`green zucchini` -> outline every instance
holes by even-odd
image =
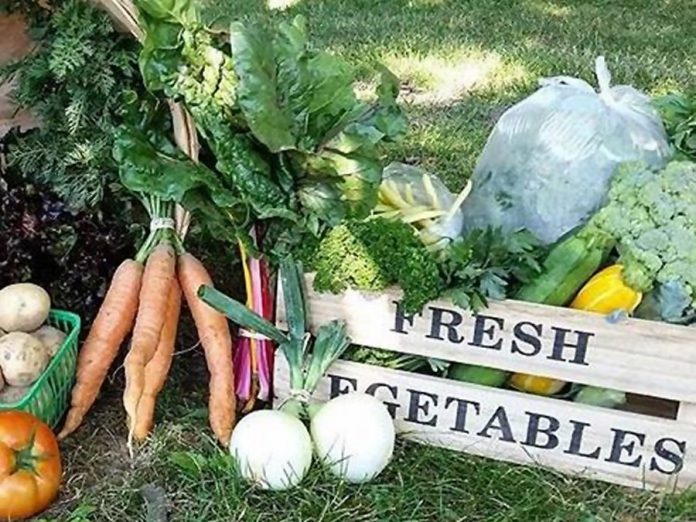
[[[558,306],[564,306],[572,299],[582,286],[602,265],[613,248],[615,242],[604,234],[593,229],[584,228],[577,233],[563,240],[553,247],[544,263],[544,268],[541,274],[520,289],[514,297],[519,300]]]

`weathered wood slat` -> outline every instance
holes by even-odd
[[[582,405],[564,401],[527,395],[511,391],[487,388],[434,377],[338,360],[331,368],[314,394],[315,401],[325,401],[333,395],[353,390],[374,394],[392,408],[396,426],[401,435],[411,440],[495,459],[525,464],[534,464],[574,475],[640,488],[685,489],[696,482],[696,455],[690,446],[696,443],[696,426],[672,420]],[[287,398],[289,385],[287,364],[280,353],[276,360],[275,384],[276,404]]]
[[[692,424],[696,427],[696,403],[681,402],[677,414],[677,419],[681,422]]]
[[[681,401],[696,402],[696,329],[648,321],[629,319],[613,324],[599,315],[574,310],[513,301],[495,302],[478,315],[462,310],[443,300],[434,302],[410,322],[399,315],[395,303],[399,297],[398,291],[388,291],[377,296],[350,290],[340,295],[318,294],[311,289],[312,277],[307,278],[307,295],[311,329],[334,319],[345,319],[353,343],[389,350],[552,377],[569,381],[611,388],[634,393]],[[281,294],[278,309],[278,323],[284,325],[284,313]],[[586,350],[564,347],[564,343],[582,345]]]

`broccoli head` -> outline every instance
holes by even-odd
[[[627,284],[637,290],[644,292],[651,290],[656,283],[676,282],[685,286],[692,298],[696,298],[696,163],[674,160],[661,170],[652,168],[640,163],[628,163],[620,166],[613,178],[606,205],[595,214],[588,224],[588,229],[606,233],[616,240],[621,262],[624,266],[623,276]]]

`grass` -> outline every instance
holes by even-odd
[[[463,186],[498,116],[508,107],[533,91],[539,78],[558,75],[578,76],[595,85],[594,60],[600,53],[605,55],[616,83],[633,85],[652,94],[675,88],[695,88],[696,32],[692,30],[696,15],[690,0],[653,1],[645,0],[564,1],[528,0],[279,0],[272,1],[206,0],[210,5],[208,16],[224,26],[232,19],[280,20],[303,14],[307,19],[314,42],[344,56],[357,67],[367,83],[373,79],[371,71],[376,63],[387,64],[404,82],[403,101],[407,103],[413,130],[403,144],[392,151],[391,158],[417,161],[441,175],[454,190]],[[292,5],[284,10],[267,8],[271,5]]]
[[[159,520],[147,517],[148,507],[142,492],[144,485],[156,491],[155,502],[167,505],[173,521],[199,522],[260,521],[315,522],[371,521],[402,522],[454,521],[510,522],[517,521],[581,521],[585,522],[690,521],[696,513],[696,495],[668,496],[636,492],[616,486],[570,478],[543,470],[506,464],[415,444],[399,443],[393,463],[378,480],[366,485],[354,486],[339,482],[317,466],[313,468],[300,489],[282,493],[262,492],[248,486],[237,478],[231,457],[215,446],[204,426],[204,391],[199,384],[190,389],[187,384],[205,382],[198,363],[188,355],[179,359],[171,382],[160,406],[160,421],[154,438],[138,452],[132,462],[127,456],[119,392],[121,383],[119,378],[77,437],[67,443],[63,450],[68,460],[66,474],[69,478],[60,501],[44,518],[44,522],[128,521]]]
[[[453,189],[460,188],[469,175],[498,115],[533,90],[539,77],[561,74],[579,76],[593,83],[593,59],[605,53],[616,82],[631,84],[650,93],[693,88],[696,68],[696,13],[691,0],[652,1],[634,0],[556,2],[536,0],[270,0],[273,6],[293,4],[283,11],[256,0],[208,0],[208,16],[223,24],[234,18],[277,20],[303,13],[308,19],[314,42],[346,57],[357,66],[366,85],[373,81],[372,66],[379,61],[388,64],[404,81],[403,98],[412,121],[412,132],[405,142],[389,152],[392,158],[417,162],[440,174]],[[159,405],[156,437],[131,461],[127,455],[120,397],[123,383],[118,373],[85,425],[63,448],[67,476],[60,499],[42,520],[67,522],[156,520],[157,503],[165,503],[172,521],[300,521],[304,522],[355,521],[526,521],[638,522],[696,520],[696,494],[669,496],[639,492],[595,482],[573,479],[537,469],[509,465],[437,449],[400,443],[393,463],[381,478],[366,486],[349,486],[338,482],[315,467],[301,489],[289,493],[269,494],[250,489],[236,478],[230,458],[212,444],[205,422],[206,374],[199,351],[177,357],[170,380]],[[151,486],[148,495],[155,504],[144,501],[142,487]],[[192,345],[195,340],[183,337],[180,348]]]

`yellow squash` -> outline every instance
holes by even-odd
[[[571,304],[571,308],[605,314],[610,314],[617,311],[623,311],[628,314],[632,313],[641,302],[642,294],[634,290],[625,284],[622,278],[623,265],[615,264],[604,269],[593,276],[579,292]],[[517,373],[511,376],[509,383],[513,388],[530,393],[547,396],[557,394],[563,387],[566,382],[550,378],[525,374]]]
[[[571,308],[605,314],[610,314],[616,311],[624,311],[628,314],[632,313],[641,302],[642,294],[634,290],[625,284],[622,278],[623,265],[615,264],[604,269],[593,276],[580,291],[570,305]]]
[[[539,395],[548,396],[556,394],[565,386],[566,382],[550,378],[520,373],[513,374],[508,382],[510,386],[520,391]]]

